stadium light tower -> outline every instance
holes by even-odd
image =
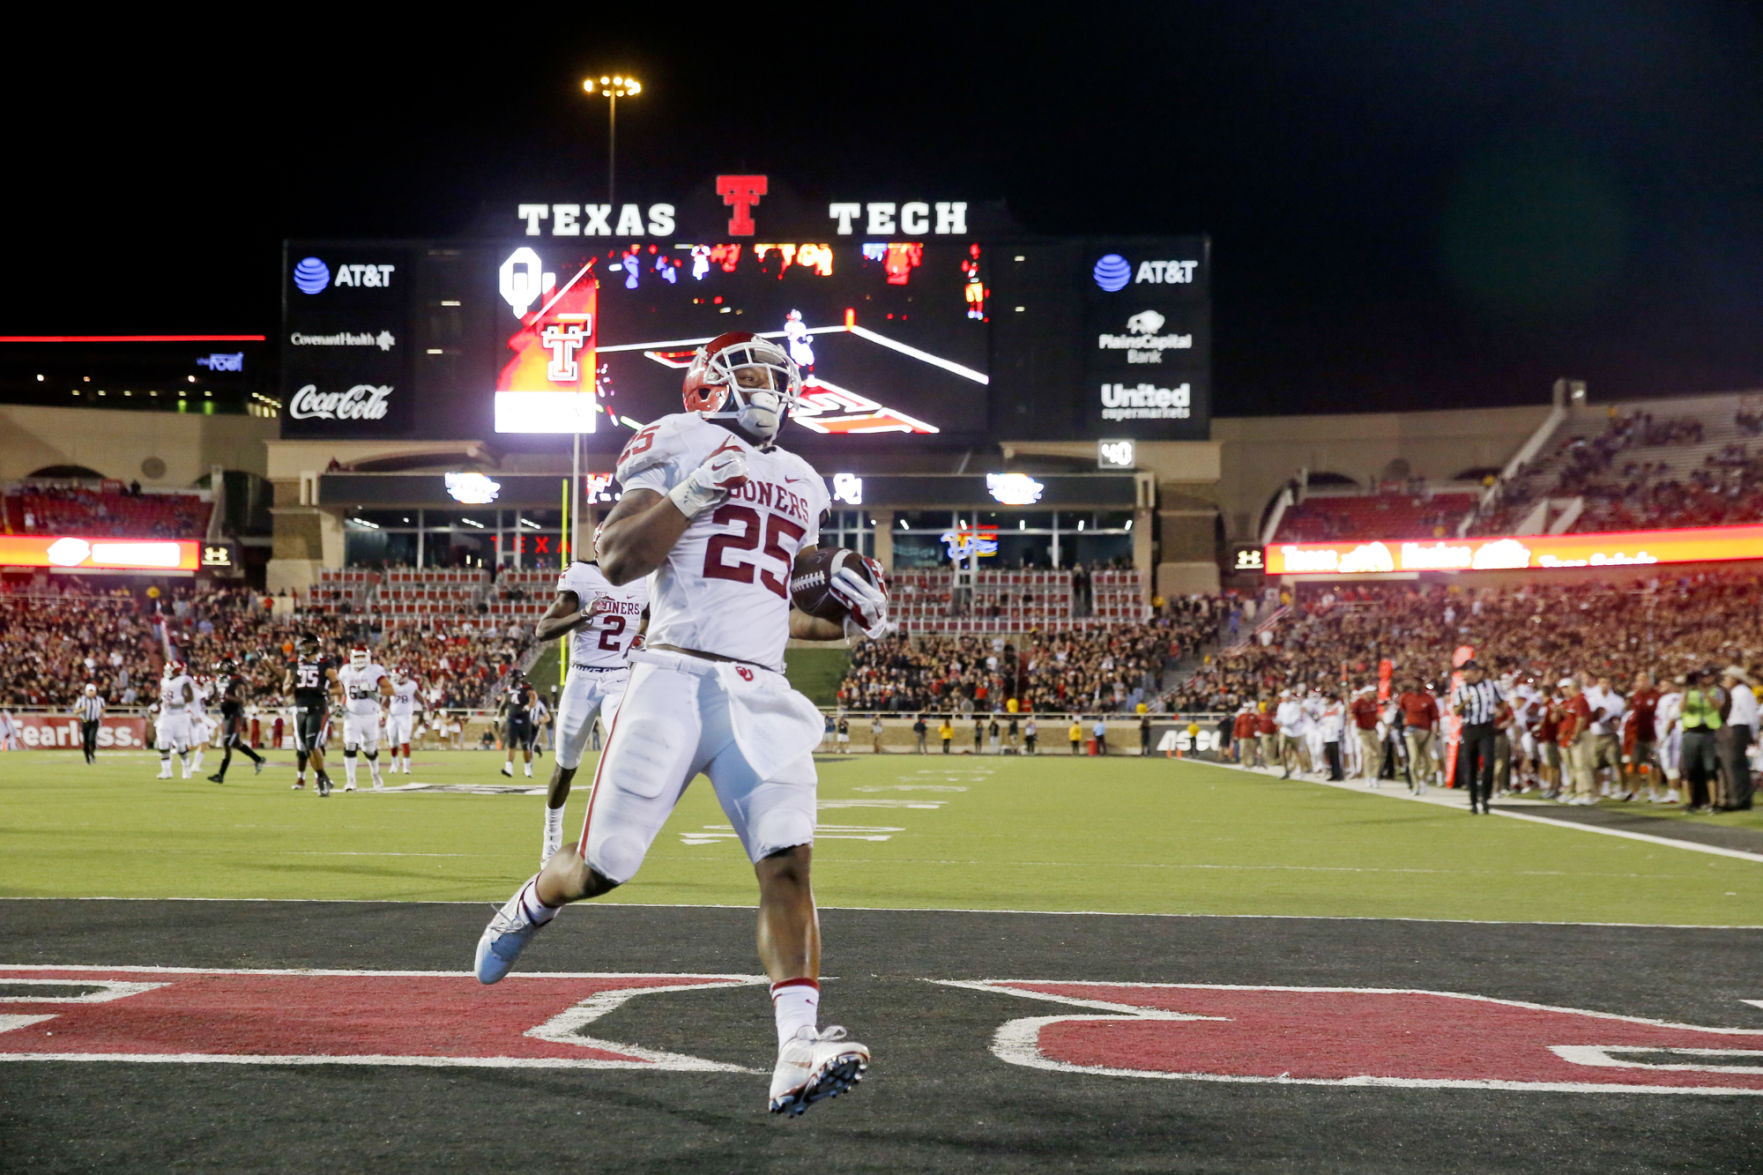
[[[609,129],[608,140],[608,207],[613,210],[608,215],[615,217],[616,114],[618,99],[633,97],[642,92],[641,83],[631,75],[603,75],[598,78],[589,77],[582,81],[584,94],[605,97],[608,102]],[[566,536],[569,558],[580,558],[577,538],[580,528],[581,434],[577,431],[572,438],[572,474],[569,497],[569,532]]]
[[[615,184],[616,134],[616,114],[618,99],[622,97],[633,97],[641,93],[642,87],[638,80],[628,75],[606,75],[599,78],[588,78],[583,81],[584,92],[590,95],[598,94],[608,100],[609,129],[608,142],[608,204],[614,203]]]

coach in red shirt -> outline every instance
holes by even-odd
[[[1373,780],[1378,778],[1382,758],[1380,741],[1377,734],[1379,708],[1375,700],[1373,687],[1365,686],[1356,691],[1350,706],[1350,711],[1360,748],[1361,767],[1360,778]]]
[[[1437,766],[1434,756],[1435,733],[1439,720],[1439,711],[1436,699],[1423,689],[1419,679],[1410,679],[1408,687],[1396,700],[1403,719],[1406,746],[1408,750],[1410,785],[1415,794],[1423,794],[1428,781],[1437,783]]]

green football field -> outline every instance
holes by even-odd
[[[1471,817],[1459,810],[1167,759],[1006,758],[902,755],[822,759],[815,889],[826,906],[1734,925],[1763,925],[1763,863],[1515,819]],[[90,768],[66,752],[16,752],[0,756],[0,896],[290,898],[501,901],[537,866],[543,798],[536,794],[474,794],[462,788],[508,786],[493,752],[419,754],[413,774],[388,780],[425,789],[318,796],[291,790],[291,754],[256,778],[237,760],[228,783],[154,779],[158,758],[141,752],[111,752]],[[698,780],[663,832],[636,880],[605,901],[750,906],[752,874],[705,781]],[[578,832],[593,763],[590,755],[571,803],[565,836]]]

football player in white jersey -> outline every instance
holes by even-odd
[[[548,788],[540,865],[561,848],[564,807],[595,721],[603,716],[609,729],[629,679],[628,657],[647,622],[648,581],[645,577],[616,588],[605,578],[595,561],[576,561],[561,574],[552,606],[534,627],[535,640],[545,642],[570,633],[569,667],[558,706],[555,765]]]
[[[191,707],[197,696],[197,690],[182,661],[174,659],[166,662],[160,687],[155,743],[161,757],[161,768],[157,779],[172,779],[170,755],[174,748],[178,753],[184,779],[192,776],[190,753],[192,735],[191,722]]]
[[[392,754],[390,769],[392,773],[410,774],[410,747],[416,711],[422,708],[419,683],[414,680],[406,666],[399,666],[392,673],[392,691],[387,702],[387,738]]]
[[[367,758],[374,788],[378,791],[384,787],[378,764],[379,734],[383,700],[393,695],[393,686],[386,670],[374,662],[367,648],[358,645],[351,648],[349,664],[337,672],[344,697],[343,731],[345,772],[345,792],[355,792],[358,752]]]
[[[705,773],[754,867],[759,887],[758,947],[770,984],[780,1051],[767,1103],[772,1112],[793,1115],[856,1084],[869,1063],[869,1049],[844,1039],[843,1028],[817,1029],[820,944],[809,870],[817,800],[813,752],[823,728],[817,708],[790,687],[782,672],[787,639],[836,640],[851,630],[878,637],[889,629],[880,568],[870,563],[870,578],[843,566],[829,585],[849,614],[843,625],[792,610],[789,582],[797,555],[814,549],[830,495],[812,466],[773,443],[798,397],[802,377],[784,350],[747,332],[731,332],[700,348],[685,372],[685,413],[666,416],[634,434],[619,457],[616,473],[625,493],[608,518],[597,551],[601,573],[616,587],[649,576],[651,619],[645,647],[632,653],[630,680],[598,763],[581,840],[560,850],[497,913],[478,942],[474,971],[485,984],[502,979],[533,934],[569,902],[601,895],[632,878],[691,778]]]

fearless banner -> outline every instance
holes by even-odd
[[[81,722],[77,717],[24,714],[13,714],[11,719],[19,750],[59,749],[78,750],[82,749]],[[100,750],[119,749],[141,749],[146,747],[146,723],[143,717],[102,717],[99,725],[97,745]]]
[[[1497,536],[1454,539],[1387,539],[1316,543],[1277,543],[1265,547],[1265,570],[1268,575],[1361,575],[1395,573],[1581,568],[1763,559],[1763,525],[1555,535]]]

